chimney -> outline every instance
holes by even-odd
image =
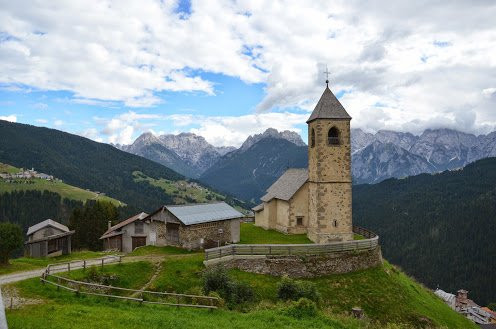
[[[464,290],[465,289],[461,289],[457,291],[457,300],[460,302],[465,302],[468,298],[468,291]]]
[[[108,220],[108,229],[110,229],[112,225],[110,220],[109,222]]]

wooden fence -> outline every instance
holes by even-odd
[[[244,256],[280,256],[307,255],[326,254],[357,250],[371,250],[377,248],[379,237],[374,233],[361,227],[353,227],[353,232],[357,234],[362,235],[365,239],[338,242],[326,244],[234,244],[205,250],[205,261],[209,261],[222,258],[228,256],[238,256],[242,258]]]
[[[76,269],[85,269],[91,266],[102,266],[113,263],[120,263],[122,260],[122,256],[115,256],[111,255],[105,257],[93,259],[85,260],[75,260],[73,261],[50,264],[46,267],[45,271],[48,275],[52,272],[70,271]]]
[[[75,269],[70,265],[76,262],[70,262],[68,263],[63,263],[48,265],[40,280],[43,284],[49,284],[57,287],[57,290],[63,289],[79,295],[83,294],[87,295],[105,297],[115,299],[132,301],[140,303],[164,305],[168,306],[213,309],[218,308],[219,302],[219,298],[215,297],[152,291],[131,289],[80,281],[74,280],[61,276],[50,274],[52,270],[71,269]],[[77,261],[79,268],[86,268],[86,266],[91,266],[107,264],[109,259],[105,257],[105,261],[90,265],[83,261]],[[111,262],[121,261],[120,257],[116,256],[116,260]],[[79,266],[79,262],[83,262],[84,266]],[[65,265],[66,267],[60,267]]]

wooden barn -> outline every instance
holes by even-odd
[[[51,219],[46,220],[41,222],[28,228],[27,235],[28,239],[25,243],[25,254],[29,257],[52,257],[71,253],[71,237],[76,231],[70,231],[68,227]]]

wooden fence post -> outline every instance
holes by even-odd
[[[68,272],[70,272],[70,262],[66,263],[68,264]]]
[[[103,270],[104,263],[104,260],[102,257],[101,262],[101,266]]]
[[[83,260],[83,269],[86,270],[86,260]]]

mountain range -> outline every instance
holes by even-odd
[[[229,153],[234,151],[243,152],[261,140],[267,138],[284,139],[299,146],[304,146],[305,144],[297,133],[290,131],[285,131],[279,132],[275,129],[269,128],[264,133],[251,136],[245,141],[239,149],[232,147],[216,147],[210,144],[201,136],[196,135],[192,133],[181,133],[177,135],[169,134],[156,136],[149,132],[142,134],[130,145],[115,145],[118,149],[141,156],[166,166],[183,175],[192,178],[198,178],[206,171],[215,165],[220,158]]]
[[[93,191],[104,192],[107,196],[115,198],[125,203],[137,211],[152,211],[162,205],[189,202],[205,202],[212,199],[221,199],[236,205],[238,201],[206,189],[195,182],[188,182],[185,177],[166,167],[148,159],[119,150],[110,145],[96,142],[86,138],[52,129],[4,121],[0,120],[0,162],[18,167],[29,168],[33,167],[42,172],[53,175],[68,184]]]
[[[280,132],[269,127],[264,133],[249,136],[239,149],[232,147],[216,147],[210,144],[202,137],[190,133],[156,136],[150,133],[146,133],[137,138],[133,144],[120,146],[122,150],[145,157],[168,167],[186,176],[195,178],[217,189],[234,195],[242,199],[257,203],[258,199],[273,182],[289,167],[307,167],[307,148],[299,134],[289,131]],[[418,136],[410,133],[381,130],[374,134],[358,129],[351,129],[352,166],[353,184],[376,183],[392,177],[401,178],[426,173],[433,173],[460,168],[478,159],[496,156],[496,132],[478,136],[449,129],[428,129]],[[243,177],[244,188],[239,188],[239,177]],[[271,138],[273,145],[263,141]],[[290,144],[290,153],[286,148]],[[255,150],[248,152],[255,145]]]
[[[478,159],[496,156],[496,132],[478,136],[449,129],[428,129],[418,136],[408,133],[381,130],[374,134],[367,133],[359,129],[352,129],[352,172],[354,183],[376,183],[391,177],[399,178],[424,173],[431,173],[460,168]]]

